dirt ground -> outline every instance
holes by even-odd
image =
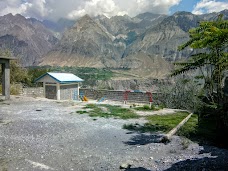
[[[83,171],[118,171],[121,164],[131,164],[131,168],[125,170],[140,171],[181,170],[228,170],[228,150],[220,149],[215,147],[204,145],[200,145],[180,137],[174,136],[171,142],[167,144],[157,143],[161,135],[157,134],[149,134],[136,132],[132,132],[122,129],[122,126],[127,123],[144,122],[143,120],[137,120],[133,119],[129,120],[97,118],[97,121],[86,115],[80,115],[75,112],[87,104],[83,102],[56,101],[39,98],[12,96],[11,100],[0,102],[0,171],[36,171],[45,170],[68,171],[74,170]],[[170,110],[167,110],[160,113],[165,113]],[[140,114],[145,116],[145,113]]]

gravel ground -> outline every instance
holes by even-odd
[[[137,120],[126,120],[97,118],[96,121],[86,115],[80,115],[75,112],[85,105],[85,103],[59,102],[45,99],[40,99],[20,97],[12,97],[12,100],[8,101],[0,102],[0,171],[14,171],[18,170],[25,171],[36,171],[45,170],[68,171],[74,170],[83,171],[118,171],[121,164],[128,163],[132,165],[129,171],[140,171],[181,170],[228,170],[228,150],[221,149],[210,146],[202,146],[179,137],[175,136],[169,144],[156,143],[160,135],[143,134],[135,132],[131,132],[122,129],[123,124],[128,123],[135,123]],[[140,120],[136,122],[145,122]]]

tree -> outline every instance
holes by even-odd
[[[216,21],[206,21],[200,22],[199,27],[191,29],[189,32],[190,36],[190,40],[178,48],[182,50],[189,47],[198,51],[200,53],[196,53],[186,62],[180,63],[176,63],[179,67],[173,71],[172,76],[178,75],[189,71],[198,69],[202,72],[202,77],[204,80],[204,87],[205,93],[204,97],[207,97],[206,105],[207,104],[211,105],[209,106],[214,106],[213,114],[215,114],[217,132],[216,131],[217,139],[219,144],[223,143],[224,146],[228,146],[228,139],[226,136],[228,133],[228,117],[227,104],[223,104],[224,94],[222,87],[222,80],[225,72],[228,68],[228,21],[223,19],[221,14]]]
[[[28,73],[27,69],[26,69],[22,67],[21,66],[18,60],[12,60],[14,61],[10,61],[10,82],[12,83],[11,88],[11,94],[12,92],[12,85],[19,83],[26,84],[27,82],[31,82],[31,78],[28,74]],[[1,51],[0,49],[0,56],[3,56],[8,57],[12,56],[11,52],[9,50]],[[1,68],[0,70],[0,75],[1,73]],[[0,83],[1,81],[3,80],[0,80]],[[3,78],[0,78],[1,79]]]
[[[200,23],[199,27],[191,29],[189,32],[190,36],[190,40],[178,48],[182,50],[188,47],[192,48],[202,52],[192,55],[191,57],[187,62],[179,63],[175,63],[181,67],[173,71],[172,76],[178,75],[186,72],[191,70],[200,69],[205,83],[204,87],[207,91],[206,92],[206,96],[209,97],[211,102],[216,102],[218,106],[221,106],[223,96],[222,85],[222,80],[224,71],[228,69],[228,55],[227,51],[228,39],[228,21],[222,19],[222,15],[220,15],[217,21],[204,21]]]

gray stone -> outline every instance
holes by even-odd
[[[131,166],[131,164],[127,162],[125,163],[124,163],[120,165],[120,169],[129,169]]]

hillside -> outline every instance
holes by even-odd
[[[0,49],[4,50],[9,49],[13,54],[15,56],[19,58],[21,63],[25,66],[37,65],[39,63],[41,56],[42,56],[52,49],[54,46],[58,41],[53,35],[42,23],[35,19],[27,19],[21,15],[18,14],[14,16],[11,14],[7,14],[9,15],[1,16],[0,19]]]
[[[14,54],[20,58],[23,65],[28,66],[44,65],[59,66],[89,67],[100,68],[108,68],[118,73],[123,73],[123,75],[130,75],[137,78],[162,78],[169,74],[172,67],[172,63],[179,60],[184,60],[194,53],[190,48],[183,51],[178,51],[178,46],[189,40],[188,30],[197,26],[201,20],[215,20],[219,14],[223,14],[226,20],[228,16],[228,10],[224,10],[219,13],[215,13],[199,15],[195,15],[189,12],[178,12],[170,16],[148,13],[143,13],[136,16],[132,17],[126,15],[122,16],[114,16],[108,19],[105,15],[100,15],[93,18],[87,15],[75,21],[64,19],[55,22],[51,22],[47,20],[41,22],[35,19],[27,19],[20,15],[15,15],[9,14],[0,18],[0,45],[1,49],[10,49]],[[60,40],[54,37],[54,34],[59,36]]]

